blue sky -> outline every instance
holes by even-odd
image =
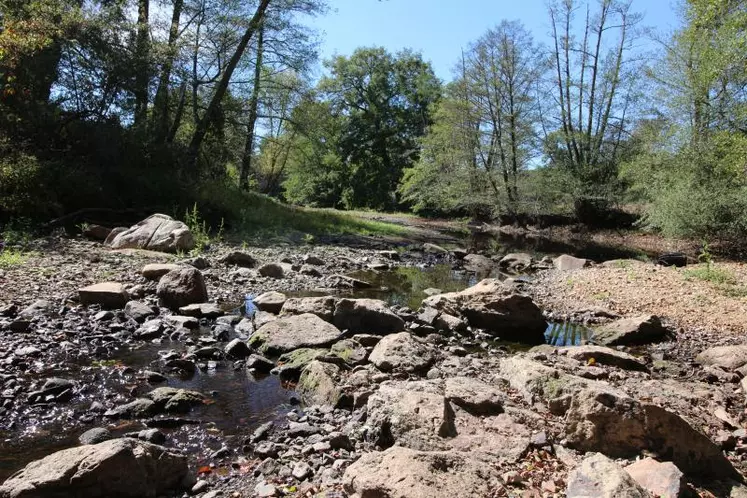
[[[313,20],[309,24],[322,31],[323,41],[321,55],[323,60],[335,54],[349,55],[359,46],[382,46],[393,52],[406,48],[411,48],[422,53],[424,58],[432,63],[437,76],[444,80],[451,79],[451,69],[458,60],[462,49],[478,38],[489,28],[503,20],[520,20],[533,34],[536,41],[548,42],[549,25],[546,7],[547,0],[328,0],[333,10],[328,14]],[[675,28],[678,22],[675,8],[678,0],[633,0],[633,8],[644,15],[643,24],[662,32],[668,32]]]

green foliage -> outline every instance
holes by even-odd
[[[25,263],[28,259],[29,255],[20,251],[6,248],[6,249],[0,251],[0,269],[8,269],[12,267],[19,266]]]
[[[683,273],[686,279],[694,279],[711,282],[715,284],[728,284],[732,285],[736,283],[735,275],[727,269],[716,267],[709,264],[705,267],[692,268],[684,270]]]

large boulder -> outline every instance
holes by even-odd
[[[127,438],[106,441],[98,444],[75,447],[56,452],[42,459],[29,463],[25,468],[13,475],[0,486],[0,498],[61,498],[73,496],[79,498],[144,498],[155,497],[179,490],[189,483],[189,474],[186,456],[175,454],[160,446]]]
[[[592,337],[592,341],[598,344],[606,346],[629,345],[641,345],[663,341],[670,337],[671,333],[667,328],[663,326],[659,318],[654,315],[642,315],[614,321],[595,330]]]
[[[483,329],[506,340],[515,340],[528,343],[542,343],[547,325],[541,311],[529,296],[523,295],[496,279],[486,279],[473,286],[460,292],[441,294],[426,298],[423,302],[423,307],[435,309],[450,315],[465,318],[472,327]]]
[[[341,330],[347,330],[353,333],[388,334],[404,330],[404,321],[387,307],[384,301],[372,299],[340,299],[336,304],[333,319],[333,324]]]
[[[105,308],[118,309],[124,308],[129,299],[129,297],[122,284],[115,282],[106,282],[92,285],[79,289],[79,298],[82,305],[98,304]]]
[[[613,457],[632,457],[645,449],[673,461],[684,473],[709,477],[738,478],[738,474],[722,453],[717,445],[679,416],[656,405],[642,403],[613,388],[599,385],[574,392],[565,420],[566,437],[570,446],[583,451],[597,451]]]
[[[283,317],[266,324],[261,327],[254,333],[249,342],[252,347],[257,348],[263,353],[272,355],[285,353],[300,348],[310,348],[326,346],[330,345],[339,339],[341,332],[335,326],[310,313],[299,315]]]
[[[597,453],[587,457],[569,474],[566,498],[652,498],[651,494],[642,487],[620,466],[605,456]]]
[[[424,372],[435,360],[434,353],[430,346],[417,340],[409,332],[402,332],[383,337],[374,348],[369,357],[369,361],[382,371],[398,371],[411,373]]]
[[[343,477],[345,491],[353,496],[384,498],[444,498],[489,496],[494,489],[494,483],[498,478],[493,466],[474,457],[468,453],[454,452],[424,452],[396,446],[383,451],[365,454],[347,469]]]
[[[696,360],[699,364],[706,366],[712,366],[722,368],[726,370],[735,370],[747,364],[747,345],[732,345],[730,346],[719,346],[708,349],[697,355]]]
[[[157,294],[162,305],[173,310],[195,303],[203,303],[208,301],[207,289],[202,273],[194,267],[185,266],[169,272],[162,277],[159,282],[157,288]]]
[[[133,248],[176,253],[180,251],[189,251],[195,247],[195,240],[188,227],[183,223],[163,214],[155,214],[119,233],[112,239],[109,245],[114,249],[122,249]]]

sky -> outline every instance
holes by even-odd
[[[536,41],[548,43],[550,29],[546,6],[546,0],[328,0],[332,9],[327,15],[311,20],[308,24],[321,31],[323,42],[320,48],[322,61],[334,55],[349,55],[359,46],[382,46],[391,52],[396,52],[404,48],[410,48],[422,53],[424,59],[430,61],[438,77],[445,81],[450,81],[453,67],[459,60],[462,48],[466,48],[486,31],[503,20],[520,20],[533,35]],[[670,32],[677,27],[678,21],[675,8],[678,0],[633,0],[633,9],[644,15],[643,24],[660,32]]]

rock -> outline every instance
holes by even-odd
[[[245,362],[245,367],[248,369],[253,369],[260,373],[267,373],[271,371],[275,365],[272,361],[260,355],[256,354],[250,354],[247,358]]]
[[[111,230],[109,234],[104,241],[104,245],[111,248],[112,243],[117,236],[128,230],[128,227],[116,227]]]
[[[516,292],[496,279],[486,279],[463,291],[443,294],[426,298],[423,302],[423,307],[432,308],[451,315],[464,317],[472,327],[480,328],[505,340],[515,340],[528,343],[543,343],[547,325],[541,311],[528,296]]]
[[[499,374],[500,378],[507,380],[512,388],[520,391],[528,397],[538,396],[547,401],[563,397],[589,386],[591,382],[579,377],[563,373],[557,369],[547,366],[519,355],[501,359],[499,365]]]
[[[642,315],[634,317],[617,320],[601,327],[597,328],[593,333],[592,340],[595,343],[606,346],[629,345],[641,345],[658,342],[665,340],[671,335],[670,331],[662,325],[660,319],[654,315]]]
[[[251,318],[242,318],[235,328],[235,332],[241,336],[248,338],[253,334],[255,330],[255,326]]]
[[[113,436],[109,430],[105,428],[94,428],[88,430],[79,436],[78,440],[81,444],[85,445],[96,444],[109,440],[113,438]]]
[[[200,255],[195,257],[186,259],[181,262],[184,264],[189,265],[201,270],[207,269],[211,266],[208,260]]]
[[[203,404],[206,398],[198,392],[168,387],[159,387],[146,394],[145,397],[153,401],[158,409],[169,412],[184,413],[188,412],[192,406]]]
[[[332,322],[336,303],[336,299],[331,296],[324,296],[322,297],[294,298],[288,299],[283,305],[280,312],[281,315],[298,315],[306,313],[310,313],[318,316],[328,322]]]
[[[183,316],[177,315],[169,315],[163,319],[178,328],[195,329],[199,328],[199,320],[194,317]]]
[[[306,313],[302,315],[283,317],[264,325],[258,329],[250,339],[250,345],[258,349],[263,353],[272,355],[285,353],[296,349],[303,348],[327,346],[339,339],[340,331],[334,326],[315,315]]]
[[[433,324],[438,330],[446,332],[456,332],[461,333],[467,331],[468,325],[465,321],[460,318],[445,313],[441,313]]]
[[[502,396],[500,391],[492,386],[476,379],[460,376],[461,377],[446,378],[444,395],[448,401],[462,408],[473,415],[480,416],[489,416],[503,413]]]
[[[313,435],[318,434],[322,431],[317,427],[313,426],[307,423],[300,423],[290,421],[288,427],[288,436],[292,438],[299,437],[307,437]]]
[[[435,244],[429,243],[424,243],[422,247],[425,252],[435,254],[449,254],[448,250],[442,247]]]
[[[152,428],[154,429],[146,429],[138,432],[137,437],[139,439],[151,443],[160,445],[166,443],[166,435],[158,429]]]
[[[292,476],[298,480],[301,481],[312,475],[313,475],[313,471],[309,465],[305,462],[302,461],[295,464],[292,472]]]
[[[245,342],[240,339],[236,338],[229,342],[225,347],[224,351],[229,357],[236,358],[244,358],[250,355],[251,351],[249,347]]]
[[[308,405],[329,405],[335,407],[341,407],[343,396],[342,390],[338,387],[335,379],[340,376],[340,369],[335,365],[320,362],[315,360],[309,363],[302,371],[295,391],[300,395],[302,400]]]
[[[154,415],[158,412],[158,408],[152,400],[143,398],[139,398],[133,401],[116,407],[105,412],[103,416],[116,419],[121,418],[125,418],[129,419],[134,418],[142,418]]]
[[[660,462],[648,457],[631,464],[624,469],[640,486],[647,490],[653,495],[662,498],[678,498],[681,494],[685,492],[687,484],[684,479],[684,475],[672,462]]]
[[[241,267],[249,268],[253,268],[257,265],[257,261],[254,257],[247,253],[240,251],[232,251],[221,259],[222,262],[228,265],[233,265]]]
[[[344,472],[343,483],[346,492],[355,496],[378,498],[436,498],[479,497],[490,496],[495,488],[494,482],[497,478],[492,466],[475,458],[471,455],[459,452],[424,452],[396,446],[381,452],[366,453]]]
[[[657,259],[657,265],[668,266],[683,267],[687,265],[687,257],[684,253],[678,252],[671,252],[660,255]]]
[[[161,319],[153,319],[146,322],[133,333],[133,337],[140,340],[150,340],[163,336],[165,328]]]
[[[79,498],[121,497],[148,498],[171,493],[183,488],[188,481],[187,457],[169,452],[166,448],[128,438],[107,441],[93,445],[86,445],[62,450],[30,463],[22,470],[14,474],[0,486],[0,498],[32,498],[74,496]]]
[[[285,275],[285,271],[282,265],[275,263],[268,263],[261,266],[258,270],[260,275],[266,277],[278,279],[282,279]]]
[[[625,370],[642,371],[647,371],[646,365],[632,355],[619,351],[605,347],[589,345],[578,346],[559,349],[559,353],[566,354],[570,357],[581,362],[588,363],[592,358],[595,363],[614,366]]]
[[[262,294],[253,300],[258,309],[264,311],[276,314],[280,313],[281,310],[287,299],[286,295],[279,292],[270,291]]]
[[[122,284],[114,282],[106,282],[92,285],[79,289],[78,291],[81,304],[85,305],[98,304],[105,308],[116,309],[120,309],[124,307],[128,301],[129,297]]]
[[[27,307],[22,310],[18,315],[19,318],[24,319],[28,319],[33,318],[37,316],[44,315],[53,311],[55,307],[51,301],[41,299],[36,301]]]
[[[502,270],[512,273],[521,273],[530,269],[534,261],[531,255],[524,253],[508,253],[497,263]]]
[[[368,351],[358,342],[352,339],[344,339],[333,344],[330,350],[331,354],[337,356],[344,362],[349,365],[358,365],[366,362],[368,355]]]
[[[736,477],[736,471],[714,443],[679,416],[655,405],[641,403],[608,386],[596,385],[574,393],[565,419],[566,435],[569,446],[584,451],[598,451],[613,457],[629,457],[637,455],[644,449],[665,456],[686,473],[708,477]]]
[[[341,330],[347,330],[352,333],[366,333],[383,335],[404,330],[404,321],[387,307],[384,301],[372,299],[341,299],[336,303],[333,320],[334,325]]]
[[[643,488],[621,467],[605,456],[597,453],[587,457],[569,474],[566,498],[653,498],[650,494]]]
[[[273,485],[263,480],[258,482],[255,486],[254,491],[254,496],[261,498],[268,498],[278,496],[278,489]]]
[[[308,364],[317,359],[326,355],[327,349],[304,348],[300,348],[281,355],[278,359],[278,366],[273,370],[284,378],[295,378],[299,376],[301,372]]]
[[[164,275],[171,271],[179,269],[181,265],[170,263],[150,263],[143,268],[141,272],[144,278],[151,280],[158,280]]]
[[[191,267],[182,267],[168,273],[161,278],[157,287],[157,294],[162,305],[174,310],[187,305],[195,303],[203,303],[208,301],[207,289],[205,283],[204,278],[201,272],[195,268]]]
[[[149,317],[155,315],[155,310],[151,307],[145,304],[138,301],[132,301],[126,302],[125,309],[125,314],[129,316],[138,322],[143,322]]]
[[[197,303],[179,307],[179,313],[183,315],[198,318],[204,318],[213,319],[223,315],[224,313],[222,309],[217,304],[211,303]]]
[[[466,270],[487,276],[490,274],[494,266],[494,262],[490,258],[477,254],[468,254],[463,259]]]
[[[307,255],[303,257],[303,263],[316,266],[321,266],[325,265],[325,261],[322,259],[316,256],[312,255]]]
[[[154,214],[128,229],[116,235],[109,245],[114,249],[132,248],[175,253],[181,251],[189,251],[195,247],[194,237],[187,226],[183,223],[163,214]]]
[[[426,372],[435,359],[431,347],[419,342],[408,332],[402,332],[384,337],[375,347],[369,357],[369,361],[382,371],[400,371],[413,373]]]
[[[112,229],[100,225],[94,224],[88,224],[84,226],[82,232],[83,236],[89,239],[104,242],[109,235],[112,231]]]
[[[169,379],[162,374],[154,371],[146,370],[138,377],[145,379],[148,383],[156,383],[165,382]]]
[[[747,365],[747,345],[733,345],[731,346],[721,346],[713,347],[704,351],[697,355],[696,362],[702,365],[711,366],[722,368],[728,371],[733,371]]]
[[[571,271],[578,270],[590,265],[590,261],[586,259],[578,258],[565,254],[558,257],[553,260],[553,264],[555,268],[560,271]]]

